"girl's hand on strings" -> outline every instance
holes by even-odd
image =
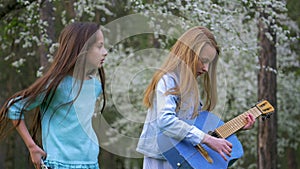
[[[207,134],[206,134],[201,142],[205,144],[221,155],[226,162],[227,160],[225,153],[227,156],[231,156],[230,154],[232,150],[232,144],[228,141],[224,139],[220,138],[218,138],[211,136]]]
[[[251,114],[247,114],[246,118],[247,122],[247,124],[242,128],[245,130],[252,129],[254,127],[255,119],[253,115]]]

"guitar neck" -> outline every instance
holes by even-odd
[[[227,122],[223,125],[217,128],[214,132],[219,136],[222,138],[226,138],[233,134],[239,130],[248,123],[246,118],[247,114],[252,114],[255,118],[259,117],[262,113],[260,111],[257,107],[254,107],[252,108]]]

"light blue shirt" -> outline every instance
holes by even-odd
[[[176,87],[176,79],[174,75],[166,74],[159,81],[156,88],[152,107],[148,109],[147,115],[141,135],[136,150],[146,156],[159,159],[164,159],[159,149],[157,142],[157,136],[162,132],[170,137],[174,138],[178,140],[187,139],[191,144],[196,145],[200,143],[204,137],[205,133],[193,125],[193,120],[191,119],[193,112],[193,107],[185,111],[175,112],[177,103],[179,100],[178,96],[172,95],[164,95],[168,90]],[[200,111],[201,107],[200,105],[198,111]]]
[[[98,162],[99,146],[97,137],[92,127],[92,117],[94,113],[95,105],[97,97],[102,93],[101,83],[95,77],[88,80],[84,80],[81,91],[77,99],[72,105],[68,104],[64,105],[72,100],[76,97],[78,90],[78,86],[74,85],[75,79],[70,76],[66,76],[59,85],[56,90],[53,98],[47,110],[45,112],[45,106],[42,102],[42,97],[38,98],[26,108],[26,111],[30,110],[40,105],[42,119],[41,123],[42,127],[42,142],[44,151],[47,153],[47,161],[51,161],[60,162],[66,164],[94,164]],[[19,119],[22,108],[24,104],[24,100],[20,100],[14,104],[9,108],[9,119]],[[24,116],[21,117],[23,120]]]

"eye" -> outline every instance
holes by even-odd
[[[96,45],[98,48],[102,48],[103,47],[103,43],[96,43]]]
[[[210,61],[207,57],[203,57],[201,58],[200,59],[200,60],[203,64],[211,62]]]

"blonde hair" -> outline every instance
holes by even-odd
[[[146,107],[149,108],[152,106],[153,102],[154,92],[157,84],[164,74],[169,73],[176,74],[178,82],[176,87],[169,90],[164,94],[167,95],[171,94],[179,96],[181,100],[180,106],[184,104],[181,103],[190,103],[188,108],[193,106],[194,110],[193,116],[197,115],[197,112],[199,104],[199,96],[200,94],[196,80],[198,60],[201,59],[199,55],[200,55],[201,51],[205,45],[209,45],[216,49],[216,55],[213,60],[210,64],[209,69],[207,73],[203,75],[203,89],[204,87],[203,95],[205,99],[205,103],[202,109],[210,111],[215,107],[217,101],[216,76],[216,67],[218,59],[219,51],[220,51],[216,41],[212,33],[208,29],[204,27],[199,26],[190,29],[181,36],[173,46],[168,57],[164,63],[159,70],[155,72],[151,81],[145,91],[143,102]],[[194,105],[190,105],[191,98],[193,100],[192,104]],[[181,110],[183,107],[180,107]]]

